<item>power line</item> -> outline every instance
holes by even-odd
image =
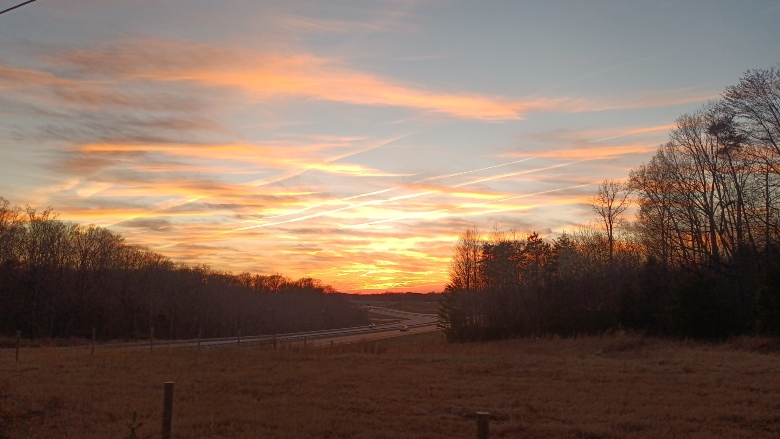
[[[33,2],[37,0],[29,0],[20,4],[4,10],[2,11],[0,11],[0,15],[18,8],[25,5]]]

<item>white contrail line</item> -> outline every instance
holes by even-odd
[[[515,199],[522,198],[549,193],[568,189],[572,189],[587,186],[594,183],[587,183],[578,185],[526,194],[508,197],[498,200],[494,200],[481,203],[470,203],[450,208],[440,209],[424,212],[418,212],[393,218],[346,226],[341,226],[342,229],[363,227],[378,224],[397,221],[410,218],[421,217],[431,214],[442,212],[475,207],[507,201]],[[511,208],[504,210],[505,211],[532,208],[540,205],[531,205]],[[473,215],[478,215],[496,212],[492,212],[477,213]]]
[[[387,199],[377,200],[372,200],[353,204],[343,207],[313,214],[284,221],[275,222],[252,225],[221,232],[219,234],[224,234],[257,228],[285,224],[328,215],[338,212],[359,207],[372,206],[405,199],[414,198],[440,192],[440,190],[431,190],[421,192],[393,197]],[[572,162],[528,170],[510,173],[506,173],[461,183],[443,188],[444,189],[452,189],[462,187],[471,184],[519,175],[542,171],[570,165],[580,162],[585,160],[581,160]]]
[[[406,186],[396,186],[393,187],[366,193],[352,196],[336,200],[331,200],[321,203],[293,211],[267,217],[264,219],[269,219],[292,215],[304,212],[316,208],[331,204],[338,203],[367,196],[375,195],[401,189]],[[518,163],[533,159],[532,157],[514,161],[468,171],[425,178],[408,183],[409,184],[414,184],[429,181],[449,178],[452,177],[491,169]]]
[[[335,161],[381,147],[411,136],[418,134],[425,130],[416,130],[418,131],[409,132],[384,140],[373,143],[366,147],[322,161],[323,164],[331,163]],[[281,175],[253,181],[243,184],[246,186],[253,187],[264,186],[286,180],[302,174],[312,169],[310,168],[304,168],[286,172]],[[107,227],[140,217],[150,217],[149,213],[160,212],[179,207],[209,197],[209,195],[200,195],[176,204],[162,206],[149,211],[142,215],[136,215],[125,218],[112,224],[107,225]],[[168,203],[164,201],[162,204]],[[170,244],[164,247],[172,245]]]

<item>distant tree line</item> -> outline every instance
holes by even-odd
[[[368,324],[366,315],[330,286],[309,277],[295,281],[278,274],[268,276],[243,273],[236,275],[201,265],[195,266],[178,263],[145,247],[127,243],[120,235],[102,227],[81,225],[57,219],[51,208],[40,212],[28,206],[24,211],[0,196],[0,333],[9,335],[20,329],[25,337],[87,337],[95,327],[99,337],[124,339],[147,338],[153,325],[156,338],[195,338],[200,327],[204,337],[235,336],[239,330],[245,335],[280,333],[324,329]]]
[[[387,302],[394,303],[417,302],[437,302],[440,297],[440,292],[434,292],[422,293],[406,291],[408,292],[391,292],[387,291],[382,293],[362,294],[353,295],[352,300],[356,302]]]
[[[477,340],[546,333],[569,334],[596,332],[618,327],[635,329],[654,334],[703,338],[721,338],[739,334],[780,335],[780,68],[748,71],[736,86],[727,87],[721,99],[678,118],[667,143],[661,145],[650,161],[632,170],[626,182],[605,181],[590,202],[598,221],[547,242],[535,233],[525,236],[497,230],[485,238],[474,227],[463,232],[456,246],[450,268],[450,281],[443,296],[440,317],[451,340]],[[628,222],[622,215],[632,202],[636,208],[636,218]]]

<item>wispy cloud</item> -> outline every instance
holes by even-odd
[[[538,215],[581,204],[591,178],[582,165],[594,161],[653,151],[666,126],[635,126],[611,129],[552,130],[523,138],[522,149],[501,152],[490,139],[473,143],[465,154],[447,144],[426,155],[430,142],[446,124],[469,126],[499,121],[489,126],[515,130],[531,113],[573,113],[674,104],[702,98],[696,88],[599,101],[569,96],[521,96],[489,93],[423,78],[402,80],[335,54],[349,51],[316,52],[288,45],[254,49],[156,37],[82,46],[46,46],[44,57],[17,64],[0,58],[0,115],[15,117],[10,135],[22,144],[44,144],[35,154],[56,183],[38,188],[43,199],[67,219],[114,227],[131,241],[145,244],[178,259],[232,269],[320,277],[346,290],[441,288],[445,281],[453,242],[462,229],[478,221],[496,221],[524,228],[538,227]],[[287,14],[275,25],[315,35],[352,35],[396,31],[403,26],[391,12],[382,10],[370,21]],[[315,125],[298,113],[314,107],[314,112],[344,111],[339,126]],[[359,116],[368,112],[391,116],[365,128]],[[462,165],[430,166],[459,153]],[[556,217],[545,228],[569,223]]]
[[[525,148],[521,150],[504,153],[498,156],[504,158],[510,158],[531,157],[560,160],[600,160],[636,154],[645,154],[656,151],[657,147],[666,137],[668,131],[673,125],[654,125],[642,127],[618,127],[610,129],[578,129],[558,130],[534,134],[530,136],[538,146]]]
[[[50,58],[51,62],[84,76],[128,81],[135,80],[194,83],[209,87],[229,87],[238,89],[258,99],[293,96],[360,105],[395,106],[446,114],[461,118],[500,120],[516,119],[530,111],[563,108],[566,100],[542,98],[518,99],[485,95],[477,92],[465,93],[448,93],[398,81],[353,69],[344,60],[318,56],[306,53],[263,53],[171,40],[139,40],[83,50],[66,50]]]
[[[539,206],[536,204],[506,204],[507,201],[536,196],[587,186],[587,184],[579,185],[554,189],[534,193],[511,196],[480,203],[465,203],[453,207],[424,212],[417,212],[397,217],[346,226],[344,228],[356,228],[363,227],[415,218],[427,218],[438,219],[452,215],[452,211],[462,209],[468,209],[467,215],[480,215],[492,213],[532,209]],[[475,208],[488,207],[488,210],[482,211],[475,210]],[[506,203],[501,204],[496,207],[496,203]]]

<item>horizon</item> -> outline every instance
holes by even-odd
[[[63,220],[105,227],[174,260],[228,271],[316,278],[344,293],[441,292],[446,281],[448,265],[457,236],[473,224],[484,232],[496,227],[553,238],[594,217],[586,201],[603,179],[621,179],[653,155],[679,116],[703,106],[750,69],[770,68],[780,61],[779,5],[767,0],[727,4],[654,2],[649,4],[574,3],[536,4],[411,1],[339,2],[326,6],[305,2],[156,2],[133,0],[119,3],[38,1],[1,16],[0,86],[2,90],[0,194],[16,205],[52,206]],[[18,1],[0,0],[0,9],[12,8]]]

